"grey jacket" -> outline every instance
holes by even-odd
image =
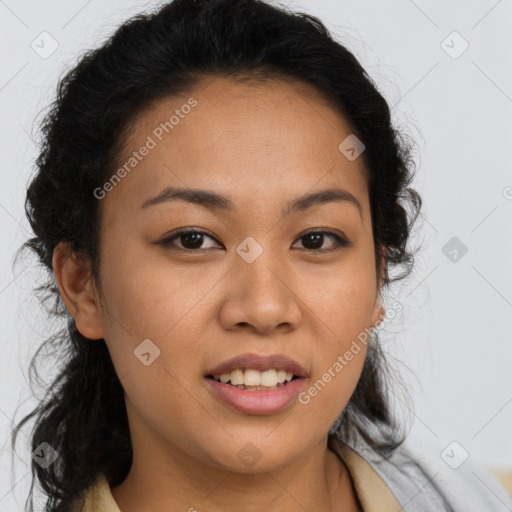
[[[380,456],[362,440],[346,443],[370,464],[388,486],[402,507],[401,511],[381,511],[388,512],[512,512],[512,499],[508,493],[494,475],[473,461],[461,445],[455,442],[444,445],[430,442],[427,446],[424,440],[419,441],[410,436],[395,452],[388,460]]]

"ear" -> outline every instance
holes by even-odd
[[[387,264],[388,250],[384,247],[380,248],[381,259],[381,263],[379,272],[377,276],[377,289],[375,303],[374,308],[372,313],[371,324],[372,327],[381,322],[385,316],[386,312],[382,304],[381,295],[381,290],[384,280],[386,274]]]
[[[88,339],[100,339],[104,337],[103,326],[101,319],[101,310],[98,295],[91,275],[89,263],[80,262],[75,253],[67,242],[61,242],[54,248],[53,259],[53,269],[62,299],[73,318],[79,332]]]

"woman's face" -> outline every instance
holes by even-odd
[[[208,78],[187,94],[157,103],[139,117],[116,169],[125,168],[99,193],[102,219],[101,278],[102,303],[98,322],[124,389],[135,457],[151,457],[153,467],[168,456],[185,464],[191,460],[243,473],[283,467],[325,441],[328,430],[346,405],[360,376],[367,348],[361,342],[357,351],[352,342],[380,318],[368,190],[363,159],[349,149],[351,128],[309,85],[274,80],[260,85],[238,84],[226,78]],[[301,377],[272,391],[240,389],[229,383],[214,382],[209,375],[254,383],[260,378],[268,388],[287,371]],[[195,189],[222,196],[226,200],[191,200]],[[167,194],[149,203],[169,187],[187,192],[191,201]],[[303,197],[330,189],[340,193],[309,201]],[[194,233],[170,238],[184,228]],[[247,355],[255,357],[231,363],[232,358]],[[283,356],[297,362],[297,369]],[[294,209],[287,206],[301,199]]]

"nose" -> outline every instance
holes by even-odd
[[[285,265],[279,265],[269,251],[264,251],[259,257],[250,263],[237,255],[235,262],[235,268],[230,272],[231,276],[224,300],[219,310],[219,318],[224,329],[232,331],[242,329],[249,329],[257,333],[268,336],[275,331],[286,332],[297,329],[302,315],[302,303],[294,288],[293,273],[287,269]]]

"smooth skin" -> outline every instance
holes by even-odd
[[[352,131],[343,118],[311,85],[277,79],[260,84],[241,84],[225,77],[207,77],[185,94],[160,101],[139,115],[117,163],[121,167],[147,140],[157,126],[193,97],[198,104],[174,126],[126,177],[101,199],[101,287],[91,279],[89,266],[78,261],[63,241],[54,251],[54,270],[63,299],[80,332],[91,341],[104,338],[124,389],[134,457],[127,479],[111,491],[122,512],[219,511],[362,511],[346,466],[327,446],[327,432],[347,404],[361,374],[366,352],[364,348],[306,405],[296,401],[278,415],[247,415],[232,409],[212,395],[203,377],[221,362],[244,353],[266,354],[283,353],[301,363],[309,374],[304,390],[318,380],[364,329],[376,325],[383,317],[375,258],[366,172],[362,157],[350,162],[337,147]],[[213,210],[181,200],[164,202],[143,209],[140,205],[169,186],[205,189],[230,197],[236,207],[233,211]],[[350,201],[319,203],[304,211],[283,215],[282,208],[296,197],[333,187],[343,189],[358,199],[361,211]],[[133,353],[146,338],[160,349],[160,355],[147,367]],[[235,250],[249,236],[263,248],[263,253],[249,264]],[[262,457],[251,467],[236,456],[245,444],[252,443]],[[182,227],[208,231],[201,241],[186,236],[162,243]],[[340,247],[329,233],[319,240],[303,236],[309,230],[334,232],[351,243]]]

